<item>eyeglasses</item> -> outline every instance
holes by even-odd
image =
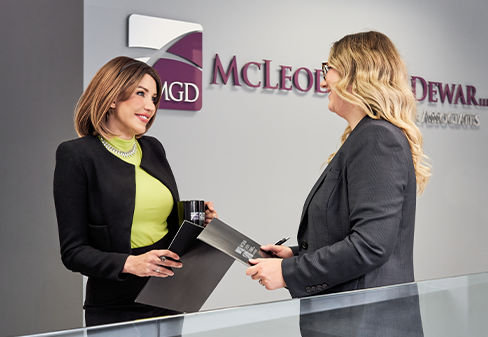
[[[329,62],[323,62],[322,65],[322,73],[325,80],[327,74],[330,69],[334,69],[327,63]]]

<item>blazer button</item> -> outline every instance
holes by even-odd
[[[306,241],[302,241],[301,244],[301,248],[305,250],[309,249],[308,248],[308,243]]]

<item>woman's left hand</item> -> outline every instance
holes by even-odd
[[[218,217],[218,215],[214,207],[214,206],[213,202],[209,201],[206,201],[205,204],[205,225],[206,225],[214,218]]]
[[[253,265],[246,270],[246,274],[250,276],[255,280],[259,280],[259,283],[264,286],[269,290],[272,290],[282,288],[287,286],[283,278],[281,264],[283,259],[273,258],[266,258],[264,259],[252,259],[248,262]]]

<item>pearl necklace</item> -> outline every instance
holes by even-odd
[[[136,143],[135,143],[130,151],[124,152],[119,150],[114,147],[103,138],[104,137],[99,136],[99,138],[102,143],[107,150],[118,156],[125,157],[123,158],[132,157],[136,152],[137,148]]]

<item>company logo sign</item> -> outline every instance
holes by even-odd
[[[162,82],[162,96],[159,109],[199,111],[202,107],[202,69],[203,65],[202,50],[202,40],[203,28],[200,24],[141,15],[133,14],[129,17],[128,34],[128,47],[152,49],[152,53],[138,59],[152,65],[160,75]],[[225,85],[230,84],[235,87],[261,88],[265,91],[284,92],[294,91],[302,94],[313,92],[315,97],[325,97],[325,91],[320,86],[322,71],[318,69],[279,64],[275,65],[272,60],[267,59],[238,62],[236,54],[224,60],[217,52],[213,59],[212,75],[210,85]],[[475,110],[488,107],[488,98],[478,98],[476,86],[429,81],[419,76],[411,76],[412,90],[418,102],[417,124],[480,127],[480,116]],[[421,110],[425,102],[428,110]],[[434,105],[439,107],[432,111]]]
[[[129,33],[128,46],[134,48],[147,48],[157,50],[150,55],[138,59],[152,65],[160,76],[162,83],[162,96],[159,107],[161,109],[182,110],[199,111],[202,107],[202,37],[203,27],[199,24],[134,14],[129,17]]]
[[[479,114],[472,111],[474,109],[479,109],[488,106],[488,98],[477,98],[477,88],[472,85],[466,85],[451,83],[444,83],[436,81],[429,81],[419,76],[411,76],[411,84],[414,95],[419,103],[420,108],[425,101],[430,106],[437,104],[441,104],[451,110],[462,108],[472,110],[469,112],[448,111],[450,112],[427,110],[419,110],[417,114],[417,123],[420,124],[459,126],[464,126],[479,127],[481,123]]]
[[[252,61],[244,63],[240,69],[236,56],[234,55],[226,67],[222,62],[219,53],[215,57],[211,84],[227,84],[231,78],[233,86],[240,86],[244,85],[250,88],[261,88],[269,90],[290,91],[294,89],[302,93],[308,92],[313,89],[314,93],[325,93],[326,91],[319,86],[323,76],[321,69],[310,69],[306,67],[299,67],[295,69],[289,65],[281,65],[277,68],[272,68],[272,60],[264,59],[262,61]],[[259,73],[258,78],[251,79],[249,73]],[[277,71],[279,76],[273,76]]]

